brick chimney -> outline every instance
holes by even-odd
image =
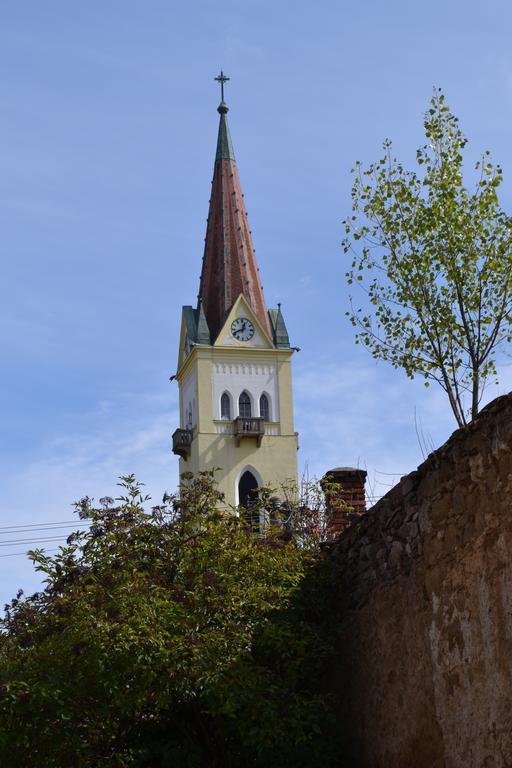
[[[327,472],[321,482],[323,488],[327,491],[327,484],[330,483],[341,486],[339,490],[334,489],[326,495],[327,510],[332,514],[331,527],[331,533],[337,535],[350,525],[359,516],[366,512],[365,489],[365,482],[367,474],[366,470],[348,467],[337,467]]]

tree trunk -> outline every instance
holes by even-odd
[[[471,417],[473,421],[477,417],[479,408],[479,373],[478,369],[474,369],[473,372],[472,396]]]

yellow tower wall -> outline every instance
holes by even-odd
[[[238,482],[244,470],[249,469],[263,485],[272,487],[278,497],[282,497],[281,486],[297,482],[297,460],[298,438],[294,430],[291,363],[292,349],[235,348],[226,346],[206,347],[195,346],[177,376],[181,392],[186,388],[189,399],[192,381],[196,389],[197,417],[193,427],[191,454],[186,460],[180,458],[180,473],[189,472],[196,474],[201,470],[218,469],[217,480],[228,505],[236,505],[238,501]],[[224,386],[234,393],[232,420],[237,414],[236,409],[238,393],[244,389],[248,392],[251,387],[257,392],[270,390],[273,399],[271,421],[265,423],[265,432],[259,445],[256,437],[242,438],[238,446],[231,421],[221,421],[218,406],[221,392]],[[181,405],[179,412],[183,413],[185,406]]]

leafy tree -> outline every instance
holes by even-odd
[[[427,143],[416,152],[418,171],[408,170],[392,155],[391,141],[384,142],[384,157],[364,170],[357,162],[352,193],[352,214],[345,222],[344,251],[352,255],[352,264],[347,274],[348,284],[360,283],[368,293],[369,309],[353,308],[347,313],[356,329],[356,341],[369,349],[374,358],[388,361],[396,368],[403,368],[411,379],[417,374],[424,376],[426,387],[433,380],[445,390],[459,427],[476,417],[486,382],[496,377],[496,356],[500,345],[511,340],[512,276],[512,221],[499,206],[498,189],[502,181],[501,167],[492,164],[488,151],[476,164],[477,180],[470,190],[463,182],[463,153],[467,142],[441,91],[436,89],[424,118]]]
[[[131,767],[174,768],[260,766],[330,766],[334,759],[328,735],[332,722],[328,698],[319,688],[325,662],[332,650],[334,605],[328,561],[309,545],[302,529],[300,547],[279,528],[270,528],[261,537],[248,533],[243,517],[219,511],[220,496],[211,473],[184,482],[180,498],[164,496],[164,503],[146,511],[147,497],[132,476],[122,478],[123,495],[115,501],[105,497],[97,508],[86,498],[77,505],[81,518],[91,521],[88,530],[74,532],[54,558],[38,550],[31,554],[37,569],[46,575],[46,589],[27,598],[20,595],[7,606],[0,643],[0,761],[3,768]]]

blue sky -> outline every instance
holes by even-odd
[[[231,79],[226,90],[231,130],[268,305],[282,304],[292,341],[302,349],[295,359],[296,425],[301,434],[300,463],[316,475],[337,464],[367,467],[371,494],[377,495],[423,460],[415,420],[431,445],[443,443],[455,425],[441,394],[375,362],[356,345],[344,314],[347,304],[341,221],[350,210],[351,168],[355,160],[370,161],[379,157],[383,138],[391,137],[400,158],[410,164],[422,139],[422,115],[434,85],[442,86],[469,139],[471,159],[488,147],[505,170],[503,204],[510,209],[512,93],[511,8],[508,2],[362,0],[358,3],[249,0],[218,3],[120,0],[77,2],[27,0],[22,3],[3,3],[0,12],[0,142],[1,351],[1,526],[72,519],[71,502],[84,495],[114,495],[117,475],[135,471],[156,499],[177,485],[177,459],[169,452],[170,436],[177,424],[177,390],[167,379],[175,370],[181,304],[194,303],[197,291],[217,128],[218,90],[213,78],[222,66]],[[25,556],[0,557],[1,600],[6,601],[19,586],[31,591],[38,583]],[[489,392],[489,397],[509,389],[511,374],[504,367],[500,386]],[[24,545],[1,546],[2,555],[23,550]],[[23,537],[1,532],[0,545]]]

